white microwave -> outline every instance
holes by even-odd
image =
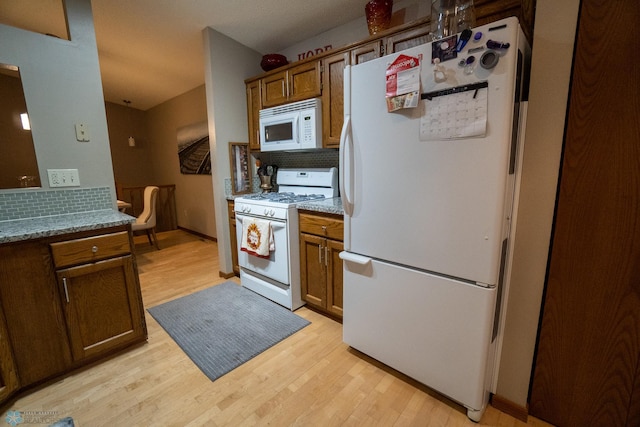
[[[322,148],[321,98],[315,98],[261,110],[259,114],[260,130],[260,143],[261,151],[278,151],[305,150]]]

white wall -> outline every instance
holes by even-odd
[[[65,0],[64,5],[66,9],[71,41],[60,39],[0,24],[0,62],[19,66],[21,74],[43,188],[48,188],[47,168],[74,168],[79,170],[81,187],[110,187],[115,207],[115,192],[101,79],[90,0]],[[91,137],[90,142],[76,142],[75,123],[87,124]]]
[[[362,2],[362,16],[348,23],[332,29],[309,39],[291,46],[279,52],[288,58],[289,62],[295,62],[299,60],[299,55],[330,45],[335,49],[363,40],[367,39],[369,36],[364,10],[366,2]],[[395,1],[393,7],[392,27],[411,22],[424,17],[430,14],[430,2],[410,0],[404,0],[402,1]]]
[[[230,177],[229,154],[228,142],[246,142],[248,133],[245,79],[261,73],[259,66],[261,54],[210,28],[205,28],[203,32],[205,59],[205,78],[209,131],[213,170],[212,180],[214,197],[217,235],[225,237],[218,240],[220,270],[225,273],[232,273],[231,252],[229,238],[229,229],[226,198],[224,188],[224,178]]]
[[[533,359],[549,249],[566,112],[579,0],[537,0],[532,57],[530,92],[521,187],[509,299],[507,303],[506,324],[496,394],[522,407],[526,406]]]
[[[219,202],[214,202],[214,192],[212,186],[211,175],[181,174],[180,169],[177,141],[177,133],[180,128],[194,124],[208,122],[205,90],[205,86],[200,86],[146,111],[146,119],[149,139],[140,143],[149,147],[150,159],[153,169],[154,183],[159,185],[174,184],[176,188],[175,196],[176,202],[176,217],[178,226],[211,237],[217,238],[216,221],[217,217],[214,213],[214,206]],[[212,156],[212,165],[214,172],[217,166]]]

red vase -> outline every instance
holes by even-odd
[[[365,14],[370,35],[372,35],[389,28],[392,16],[393,2],[392,0],[370,0],[365,6]]]

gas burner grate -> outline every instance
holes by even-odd
[[[282,192],[278,193],[274,192],[268,193],[261,193],[253,194],[243,197],[244,199],[251,200],[266,200],[271,202],[284,203],[295,203],[305,201],[323,199],[326,197],[321,194],[296,194],[292,192]]]

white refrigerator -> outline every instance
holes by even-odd
[[[518,129],[526,87],[529,48],[516,18],[509,18],[465,32],[466,44],[460,41],[461,36],[429,43],[345,69],[345,119],[340,148],[340,184],[344,211],[344,298],[343,341],[352,347],[417,380],[466,407],[469,418],[479,422],[491,394],[500,320],[501,299],[505,292],[505,274],[509,260],[512,211],[517,188],[518,164],[521,152]],[[407,59],[403,56],[421,58],[418,107],[389,112],[386,97],[388,86],[387,69]],[[398,87],[410,87],[417,71],[413,69],[406,75],[396,75]]]

